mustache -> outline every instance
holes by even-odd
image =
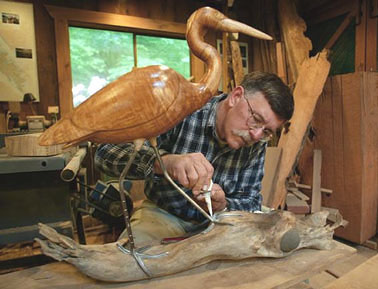
[[[236,135],[240,137],[249,145],[253,144],[254,143],[256,142],[252,139],[251,135],[250,135],[248,130],[241,130],[235,129],[231,131]]]

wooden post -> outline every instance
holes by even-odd
[[[243,68],[242,61],[239,44],[237,41],[238,37],[238,35],[234,35],[237,33],[232,33],[234,34],[230,34],[230,44],[231,48],[232,64],[233,74],[235,82],[235,86],[239,86],[242,81],[244,74]]]
[[[320,211],[321,207],[321,169],[322,157],[321,150],[316,149],[314,150],[313,167],[313,179],[312,192],[312,196],[311,213],[314,213]]]

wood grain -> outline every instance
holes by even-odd
[[[349,272],[324,287],[326,289],[337,289],[341,288],[348,289],[356,288],[363,289],[367,289],[376,288],[378,283],[378,273],[377,275],[378,267],[378,254],[377,256],[372,257]]]

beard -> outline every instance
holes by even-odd
[[[246,145],[247,146],[252,145],[252,144],[256,143],[256,141],[252,139],[251,135],[250,135],[248,130],[243,130],[233,129],[232,132],[233,134],[242,138]]]

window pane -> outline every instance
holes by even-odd
[[[148,36],[136,35],[137,51],[137,57],[138,67],[142,67],[150,65],[158,64],[162,64],[167,66],[173,69],[181,74],[186,78],[190,78],[190,52],[186,40],[168,38]]]
[[[69,27],[70,47],[73,88],[73,101],[75,107],[108,83],[114,80],[123,74],[130,71],[134,65],[133,46],[133,38],[132,33],[74,27]]]

